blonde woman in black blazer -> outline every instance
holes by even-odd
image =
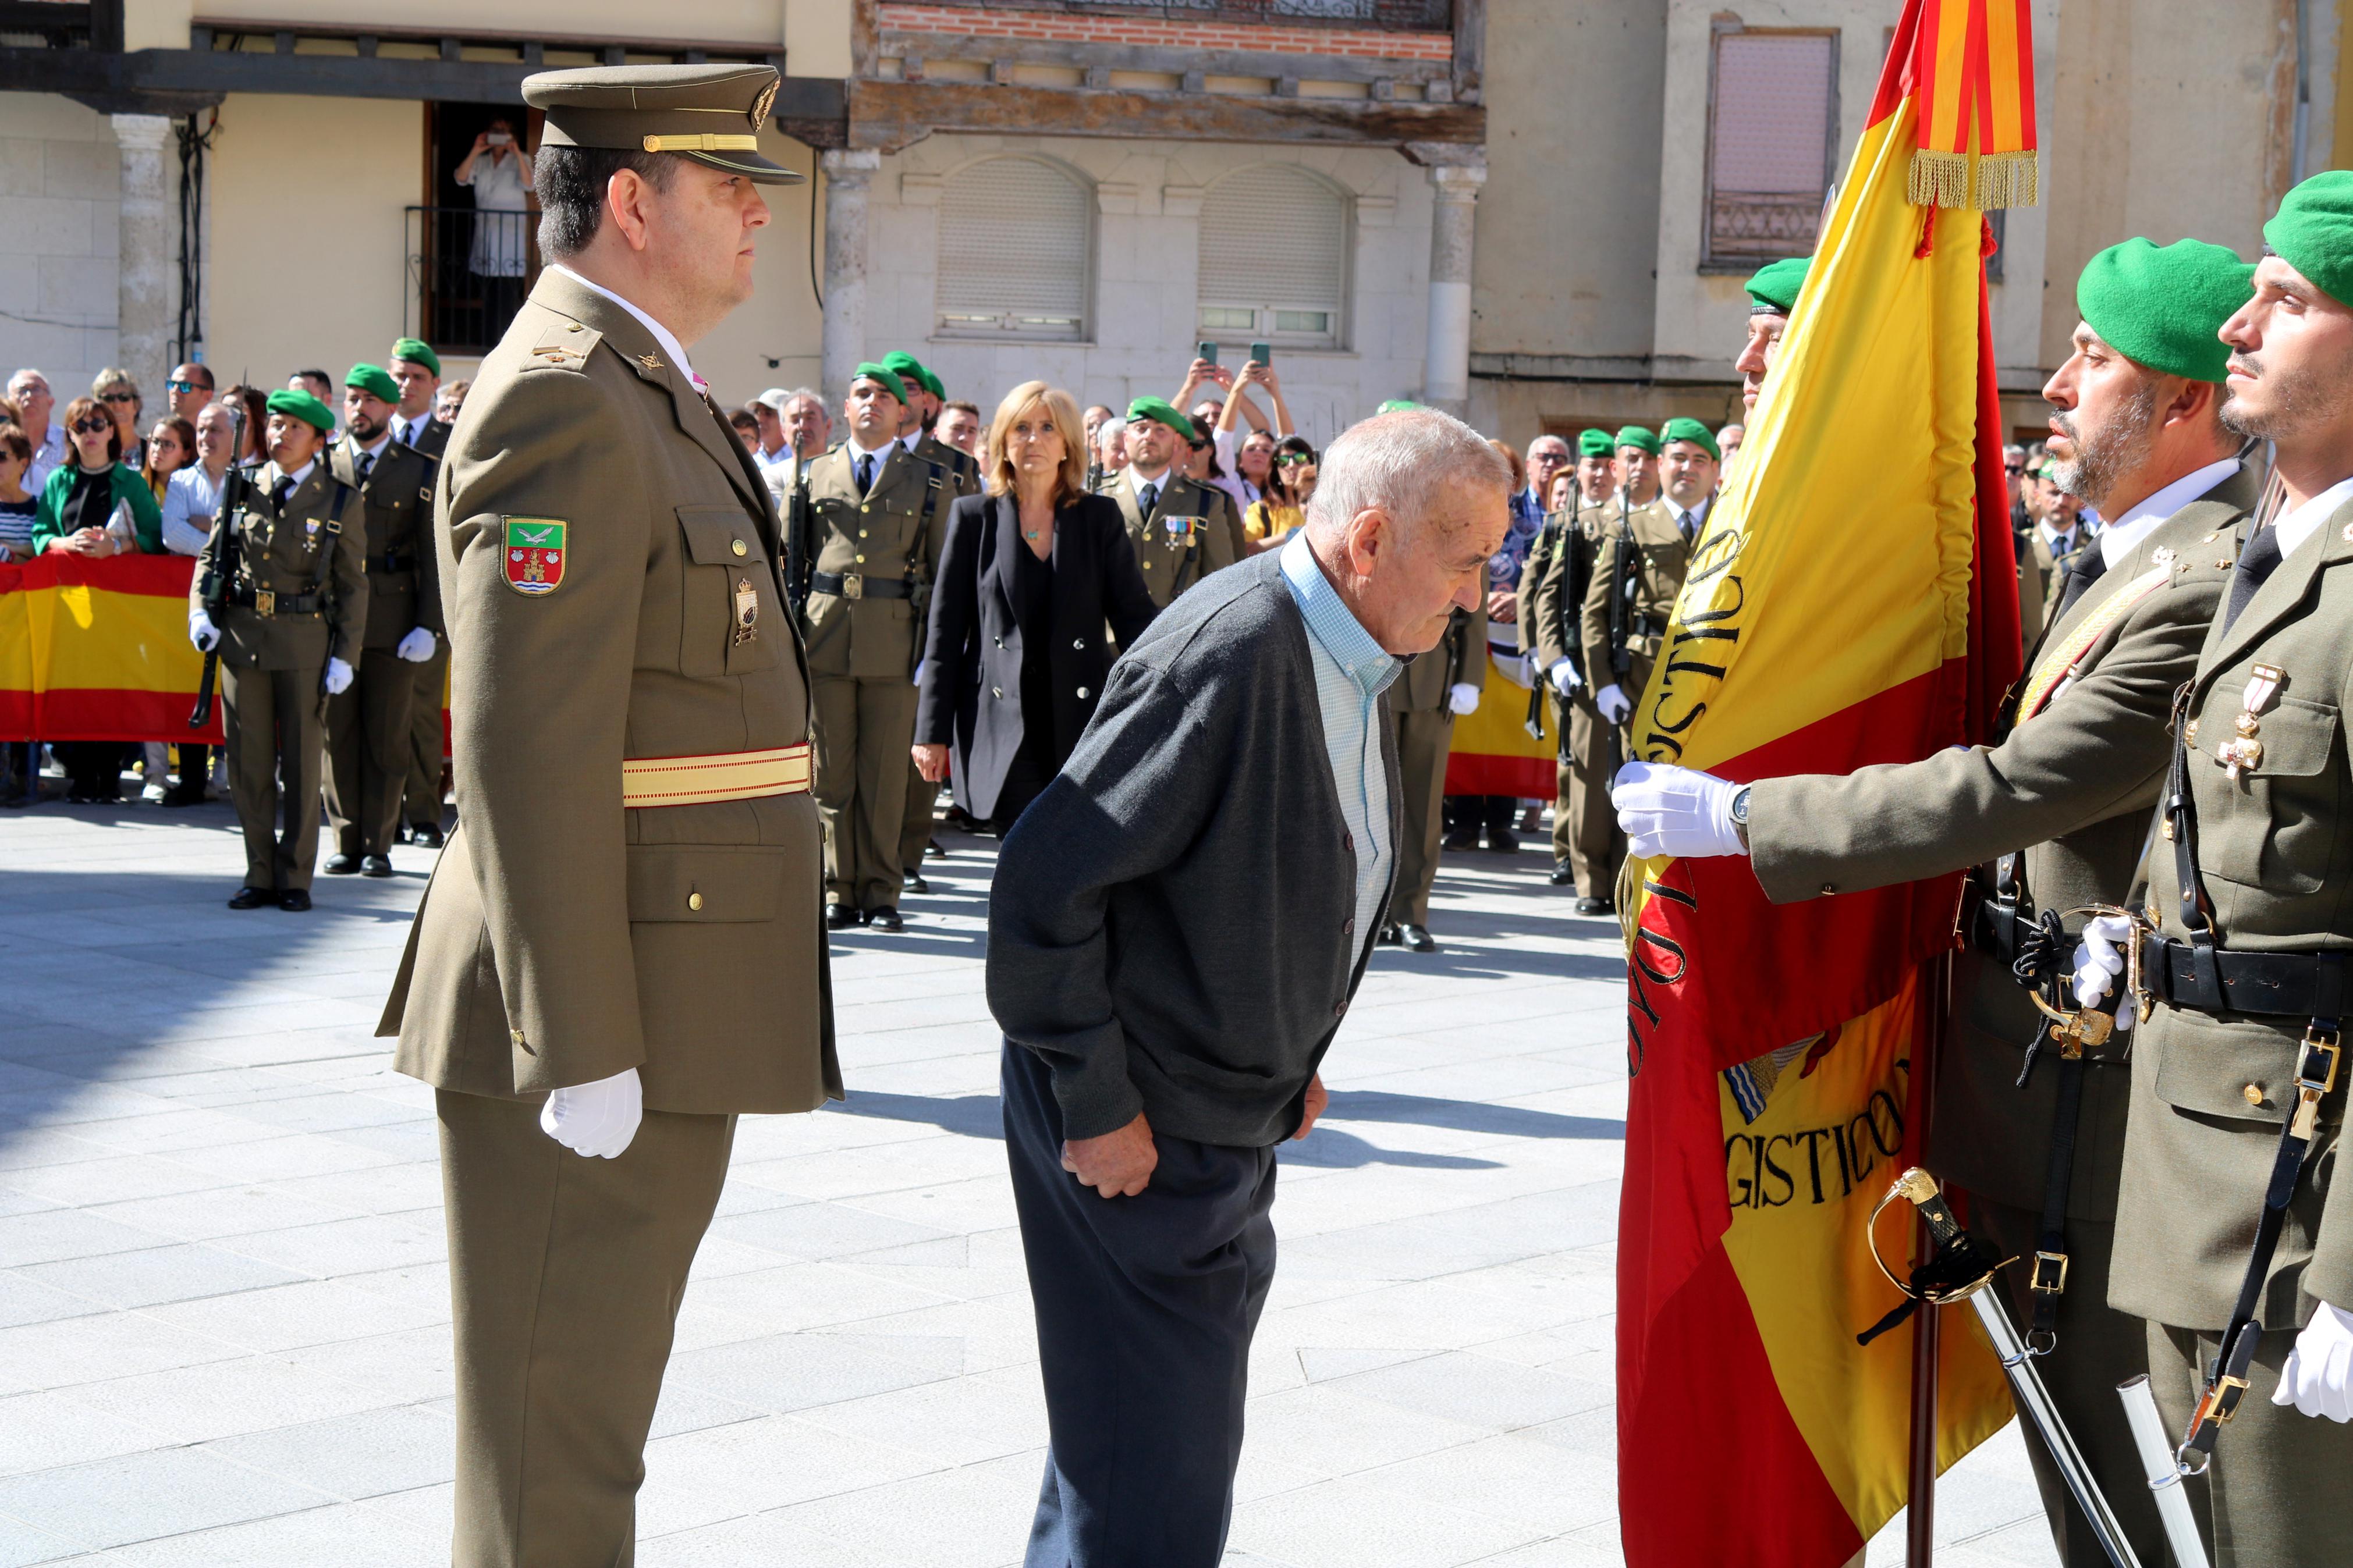
[[[923,777],[937,783],[954,770],[958,800],[969,814],[1006,829],[1060,768],[1092,717],[1113,658],[1113,646],[1130,646],[1155,614],[1116,502],[1085,490],[1086,451],[1079,413],[1070,394],[1032,380],[1008,393],[990,424],[983,461],[986,493],[955,500],[932,601],[913,756]]]

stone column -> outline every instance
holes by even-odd
[[[866,291],[871,181],[881,163],[878,150],[852,148],[823,152],[818,163],[826,178],[824,300],[820,390],[832,409],[846,396],[856,367],[866,356]]]
[[[175,241],[173,208],[166,184],[164,149],[173,123],[164,116],[118,113],[111,116],[120,156],[118,345],[113,361],[136,380],[151,416],[164,409],[175,289]]]
[[[1461,416],[1468,409],[1474,205],[1488,173],[1482,159],[1438,164],[1427,169],[1434,197],[1432,218],[1424,402]]]

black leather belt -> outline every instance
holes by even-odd
[[[284,594],[239,586],[230,590],[230,602],[237,605],[249,608],[265,616],[280,616],[318,614],[323,606],[323,596],[317,593]]]
[[[868,598],[909,598],[913,588],[907,580],[872,577],[859,574],[839,574],[814,571],[811,575],[812,591],[852,599]]]
[[[2205,1012],[2301,1017],[2333,1015],[2335,1004],[2322,987],[2335,984],[2334,973],[2348,960],[2346,954],[2249,952],[2203,947],[2156,936],[2143,938],[2143,982],[2154,995],[2179,1006]],[[2328,982],[2322,981],[2324,968],[2332,973]]]

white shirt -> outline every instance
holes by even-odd
[[[209,522],[218,517],[220,496],[229,470],[216,482],[198,461],[172,473],[162,505],[162,541],[167,552],[190,556],[199,553],[209,536]],[[206,526],[199,526],[195,519],[206,520]]]
[[[2100,534],[2097,540],[2105,568],[2115,569],[2148,533],[2173,514],[2207,493],[2236,471],[2239,462],[2234,457],[2207,465],[2165,486],[2123,513]]]
[[[418,438],[433,419],[429,407],[427,412],[412,419],[395,413],[389,426],[391,437],[398,440],[404,445],[415,447]]]
[[[1665,502],[1670,514],[1688,542],[1695,542],[1703,526],[1713,499],[1712,495],[1705,498],[1695,507],[1688,510],[1682,510],[1670,498]]]
[[[273,462],[267,467],[260,488],[266,491],[274,491],[280,479],[290,479],[292,488],[289,492],[290,496],[295,490],[299,490],[316,468],[318,459],[314,458],[290,474],[287,474]]]
[[[870,458],[875,460],[872,477],[869,483],[879,481],[887,465],[888,457],[892,450],[903,445],[900,439],[894,437],[879,447],[871,449],[860,446],[854,435],[846,439],[845,445],[852,458],[853,479],[858,461]]]
[[[677,367],[685,373],[691,383],[700,390],[706,389],[707,384],[693,371],[683,346],[669,329],[637,305],[610,289],[586,278],[561,263],[548,263],[548,269],[560,272],[584,287],[620,306],[647,328]]]
[[[368,459],[371,466],[379,461],[393,439],[389,427],[372,447],[360,447],[355,437],[346,437],[350,442],[355,469],[362,456]]]
[[[38,494],[50,474],[68,460],[67,435],[61,424],[51,422],[46,435],[36,449],[22,483],[28,493]]]
[[[2087,534],[2080,523],[2073,529],[2063,533],[2053,530],[2046,523],[2037,523],[2038,528],[2054,560],[2082,547],[2087,541]]]
[[[789,468],[796,455],[791,444],[788,440],[779,446],[773,454],[757,446],[754,447],[752,455],[756,465],[764,470]]]
[[[2295,509],[2281,516],[2273,525],[2277,530],[2283,560],[2315,535],[2337,508],[2353,497],[2353,477],[2348,477],[2327,489]]]

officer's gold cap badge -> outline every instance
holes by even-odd
[[[765,124],[778,91],[780,81],[773,78],[761,91],[748,112],[751,123],[755,132]]]

